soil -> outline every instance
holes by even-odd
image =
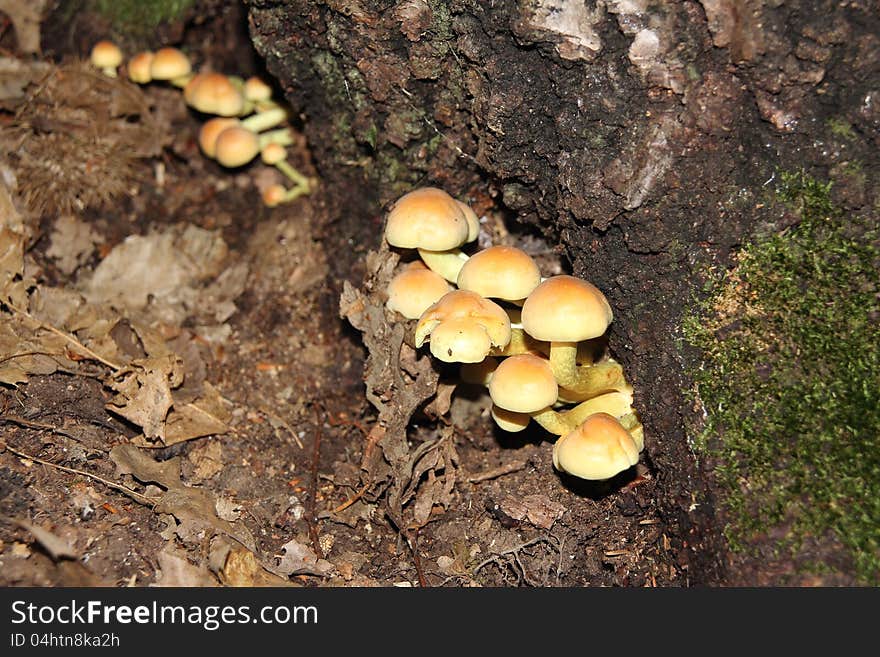
[[[593,208],[579,208],[566,196],[570,218],[548,227],[526,171],[499,171],[506,142],[493,133],[481,163],[455,174],[484,223],[481,240],[515,244],[538,256],[544,275],[565,271],[586,275],[606,292],[615,312],[609,349],[631,376],[648,439],[639,465],[607,483],[591,484],[558,475],[551,463],[552,436],[536,428],[510,435],[493,427],[486,392],[458,387],[440,414],[422,402],[412,407],[403,444],[413,451],[444,446],[442,466],[413,467],[415,490],[443,489],[423,513],[414,502],[389,503],[398,482],[393,468],[383,483],[364,479],[366,453],[382,424],[366,393],[370,353],[367,340],[339,311],[345,284],[369,293],[368,253],[378,249],[385,206],[396,186],[353,198],[365,185],[359,172],[330,173],[312,162],[327,166],[335,158],[321,154],[339,143],[316,143],[306,115],[295,122],[311,139],[300,136],[289,153],[292,164],[320,181],[313,194],[273,209],[263,207],[257,187],[273,175],[262,163],[231,172],[202,157],[194,138],[201,121],[168,86],[147,85],[141,91],[160,119],[165,138],[159,153],[131,163],[136,191],[81,208],[75,214],[95,231],[98,248],[72,271],[65,271],[50,253],[59,212],[22,211],[34,234],[27,247],[38,284],[79,291],[90,273],[125,237],[191,225],[219,234],[228,249],[223,268],[248,267],[243,287],[233,296],[234,313],[215,323],[196,313],[154,324],[170,339],[184,337],[203,382],[215,387],[228,414],[227,430],[164,446],[159,440],[144,448],[143,426],[109,410],[108,369],[82,357],[49,374],[31,373],[25,382],[0,388],[0,584],[18,586],[287,584],[301,586],[686,586],[775,582],[751,561],[731,568],[707,464],[696,461],[684,434],[685,354],[677,346],[658,348],[657,334],[672,335],[705,267],[724,264],[748,226],[780,221],[755,210],[702,224],[694,238],[690,212],[726,196],[732,177],[747,188],[758,184],[755,171],[731,175],[750,155],[704,151],[677,171],[678,182],[702,179],[690,206],[661,203],[595,228],[583,219],[596,209],[612,212],[621,195],[592,189]],[[169,37],[200,55],[200,64],[247,76],[263,69],[244,28],[245,10],[215,12],[169,29]],[[60,24],[49,19],[43,30],[55,62],[87,53],[95,21]],[[208,505],[173,506],[168,491],[183,491]],[[439,165],[460,162],[448,145],[438,156]],[[451,371],[432,364],[433,376],[447,382]],[[559,66],[554,84],[573,74],[569,66]],[[120,457],[137,444],[134,466]],[[161,493],[164,504],[144,503]]]

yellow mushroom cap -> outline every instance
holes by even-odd
[[[527,413],[521,413],[505,409],[493,404],[491,411],[491,415],[496,424],[505,431],[512,433],[522,431],[526,429],[532,417]]]
[[[188,58],[181,50],[171,47],[164,47],[155,52],[151,63],[150,72],[152,79],[159,80],[172,80],[189,75],[191,71],[191,64]]]
[[[191,107],[201,112],[226,117],[237,116],[243,112],[245,105],[244,95],[228,77],[220,73],[212,72],[198,73],[184,86],[184,101]]]
[[[465,290],[452,290],[431,306],[421,315],[415,331],[415,344],[419,348],[440,324],[451,319],[466,319],[480,326],[486,331],[492,346],[503,348],[509,343],[511,335],[510,320],[503,308],[473,292]]]
[[[526,299],[522,308],[521,319],[524,330],[535,339],[552,342],[577,342],[594,338],[603,335],[613,318],[611,307],[602,292],[592,284],[582,279],[566,275],[560,275],[546,279],[536,287]]]
[[[604,413],[597,413],[590,416],[574,430],[558,439],[553,448],[553,464],[556,469],[586,480],[603,480],[608,479],[636,464],[638,460],[639,449],[628,431],[611,415]]]
[[[221,165],[231,168],[241,166],[253,160],[260,151],[258,136],[251,131],[236,124],[221,131],[217,137],[215,144],[215,157]]]
[[[558,395],[558,385],[547,360],[530,354],[520,354],[504,359],[498,366],[493,374],[488,387],[491,398],[496,405],[507,410],[524,413],[532,413],[545,409],[556,402]]]
[[[266,188],[262,193],[262,199],[265,205],[269,207],[274,207],[283,202],[286,196],[287,191],[282,184],[273,184]]]
[[[123,59],[123,54],[119,47],[112,42],[105,40],[101,40],[94,44],[90,54],[90,60],[93,65],[98,68],[115,68],[121,64]]]
[[[482,361],[492,349],[492,343],[488,333],[484,327],[467,318],[452,318],[438,324],[431,333],[430,350],[435,357],[444,362],[478,363]]]
[[[247,100],[257,102],[269,100],[272,95],[272,88],[264,81],[260,77],[252,76],[245,81],[243,87],[244,95]]]
[[[285,147],[278,143],[272,142],[263,147],[261,151],[261,159],[265,164],[274,165],[286,158],[287,153]]]
[[[129,61],[127,65],[127,70],[129,79],[138,84],[144,84],[148,83],[152,80],[151,69],[152,62],[154,58],[154,53],[150,51],[143,51],[133,56]]]
[[[238,125],[239,121],[235,118],[225,117],[215,117],[205,122],[200,129],[198,140],[201,149],[205,155],[212,158],[216,157],[216,145],[217,139],[221,132],[230,127]]]
[[[421,262],[413,262],[390,281],[387,291],[388,299],[385,306],[390,310],[398,312],[408,319],[417,319],[432,305],[453,288],[443,277],[424,266]]]
[[[537,265],[531,257],[519,248],[509,246],[500,245],[490,247],[476,253],[465,262],[460,270],[457,283],[459,288],[471,290],[485,297],[512,300],[524,299],[541,283],[541,276]]]
[[[385,233],[386,239],[390,245],[402,248],[418,248],[434,251],[447,251],[458,247],[466,242],[469,234],[468,222],[457,201],[443,190],[432,187],[424,187],[409,192],[396,201],[388,215]]]

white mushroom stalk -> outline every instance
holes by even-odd
[[[445,251],[435,251],[419,248],[418,251],[420,257],[427,267],[440,275],[449,282],[455,283],[464,264],[470,257],[458,248]]]

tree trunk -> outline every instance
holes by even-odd
[[[246,0],[254,43],[296,110],[308,118],[304,125],[318,167],[347,234],[375,247],[385,204],[418,184],[436,184],[479,207],[501,206],[560,246],[574,273],[595,282],[607,295],[615,312],[610,347],[632,380],[648,438],[646,452],[660,479],[666,520],[678,528],[680,559],[696,584],[724,581],[723,546],[707,477],[691,454],[686,429],[690,415],[684,369],[688,355],[680,345],[681,315],[709,269],[728,264],[730,250],[759,228],[780,229],[788,218],[762,208],[762,189],[778,169],[808,168],[828,178],[841,158],[827,147],[834,122],[851,126],[862,138],[861,161],[875,163],[880,137],[880,33],[876,3],[867,1],[783,3],[776,0],[711,0],[650,3],[646,0],[392,1],[366,0]],[[855,208],[871,201],[842,185],[843,202]]]

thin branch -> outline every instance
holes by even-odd
[[[316,427],[313,444],[309,489],[309,501],[307,513],[307,521],[309,533],[313,549],[319,560],[324,558],[322,549],[320,545],[317,528],[316,509],[316,504],[318,473],[318,465],[322,435],[323,416],[318,412],[316,406]]]
[[[59,329],[34,317],[34,316],[12,304],[7,302],[6,305],[15,312],[25,317],[38,324],[40,328],[51,332],[61,337],[80,350],[87,356],[102,363],[115,371],[119,371],[123,367],[106,359],[84,345],[74,337]]]
[[[112,489],[122,493],[130,497],[140,503],[152,507],[158,498],[151,498],[141,494],[123,485],[108,480],[88,472],[56,464],[16,449],[6,443],[0,442],[0,448],[4,448],[19,457],[28,459],[34,462],[54,468],[72,474],[84,476],[91,479],[99,482]]]

